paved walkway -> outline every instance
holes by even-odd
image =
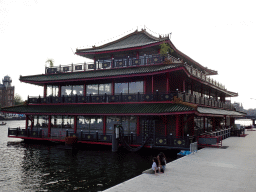
[[[192,192],[245,192],[256,192],[256,131],[246,131],[247,137],[231,137],[223,140],[223,146],[229,146],[225,149],[211,148],[206,148],[199,151],[198,152],[176,160],[167,164],[165,173],[156,175],[145,173],[106,190],[106,192],[136,192],[140,191],[153,192],[187,191]]]

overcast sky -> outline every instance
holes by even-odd
[[[145,26],[151,34],[155,35],[172,33],[171,40],[176,48],[204,66],[217,71],[219,75],[211,77],[226,86],[229,91],[238,92],[239,97],[231,98],[232,102],[242,102],[245,109],[256,108],[255,76],[256,72],[255,52],[256,38],[256,14],[254,1],[224,1],[198,1],[194,0],[184,1],[145,1],[141,0],[117,1],[108,0],[96,1],[35,0],[0,0],[0,61],[1,67],[0,78],[9,75],[12,79],[12,83],[15,87],[15,91],[25,99],[28,95],[33,96],[43,95],[43,88],[36,86],[19,82],[19,76],[33,75],[44,73],[45,61],[50,58],[54,59],[55,65],[77,63],[83,63],[86,59],[73,54],[77,48],[87,48],[93,45],[100,45],[121,37]]]

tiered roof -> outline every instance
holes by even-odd
[[[75,54],[91,59],[110,56],[109,54],[113,53],[117,53],[131,51],[138,51],[142,49],[148,50],[152,49],[159,50],[159,45],[163,43],[164,42],[168,43],[170,46],[174,51],[174,55],[176,55],[184,61],[190,65],[192,65],[197,68],[201,71],[203,71],[208,75],[216,75],[217,71],[212,70],[202,66],[202,65],[192,59],[180,51],[174,46],[169,37],[170,36],[163,37],[159,36],[159,38],[155,37],[150,34],[144,29],[141,31],[137,30],[115,41],[99,46],[98,47],[94,46],[92,48],[82,49],[77,49]]]

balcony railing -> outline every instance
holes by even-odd
[[[159,55],[161,54],[155,54],[157,55],[147,56],[149,55],[144,56],[140,56],[140,58],[139,59],[135,58],[130,58],[128,57],[115,59],[105,60],[99,60],[94,62],[82,63],[66,65],[62,65],[51,67],[45,67],[45,73],[48,74],[64,73],[71,72],[87,71],[98,70],[117,68],[122,68],[136,66],[152,65],[164,63],[175,63],[184,64],[184,65],[190,74],[199,79],[226,91],[225,86],[209,77],[206,76],[206,74],[193,67],[188,65],[178,58],[176,58],[170,55],[166,56],[167,57]]]
[[[45,73],[47,74],[62,73],[73,72],[86,71],[99,70],[115,68],[120,68],[136,66],[151,65],[160,64],[166,61],[170,63],[182,63],[182,61],[170,55],[166,57],[159,54],[155,54],[157,55],[150,55],[141,56],[138,58],[131,58],[127,57],[123,58],[104,60],[100,60],[93,62],[74,64],[66,65],[62,65],[51,67],[45,67]]]
[[[31,104],[40,104],[61,103],[104,103],[127,102],[152,102],[169,101],[173,101],[173,100],[175,96],[179,98],[184,102],[186,102],[203,106],[225,109],[230,110],[234,110],[234,105],[230,103],[225,103],[219,100],[216,100],[212,98],[202,97],[190,94],[178,92],[176,91],[177,92],[162,93],[158,93],[158,92],[146,94],[142,94],[138,92],[137,94],[130,94],[110,95],[106,94],[102,95],[98,95],[78,96],[79,95],[69,96],[55,97],[51,96],[43,98],[39,97],[28,97],[28,103]]]

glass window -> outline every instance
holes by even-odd
[[[107,84],[99,84],[99,95],[102,95],[106,93],[106,94],[111,95],[111,83]]]
[[[81,85],[74,85],[73,87],[73,91],[72,95],[77,95],[80,96],[78,95],[82,96],[83,94],[83,87],[85,86]]]
[[[89,130],[90,118],[88,117],[82,116],[78,116],[77,119],[77,127],[78,129],[82,129]]]
[[[91,95],[89,94],[96,95],[98,94],[98,84],[93,84],[91,85],[86,85],[86,95]]]
[[[74,120],[73,116],[62,116],[62,122],[63,126],[61,127],[66,128],[74,128]]]
[[[51,119],[51,127],[56,128],[62,128],[62,116],[52,116]]]
[[[47,96],[58,96],[59,89],[58,86],[54,85],[47,85]]]
[[[107,117],[106,122],[106,130],[108,134],[113,132],[114,126],[116,124],[121,124],[121,117],[115,116],[109,116],[111,117]]]
[[[61,95],[64,96],[71,96],[72,92],[72,86],[68,85],[70,86],[62,86],[61,89]]]
[[[128,83],[115,83],[115,94],[118,95],[116,94],[121,94],[121,91],[123,94],[127,94],[128,92]]]
[[[134,116],[124,116],[126,117],[122,117],[122,124],[124,131],[125,134],[130,134],[131,132],[135,133],[136,131],[136,117]]]
[[[135,93],[139,93],[137,92],[142,93],[143,93],[143,81],[138,81],[136,82],[129,82],[129,94]]]

